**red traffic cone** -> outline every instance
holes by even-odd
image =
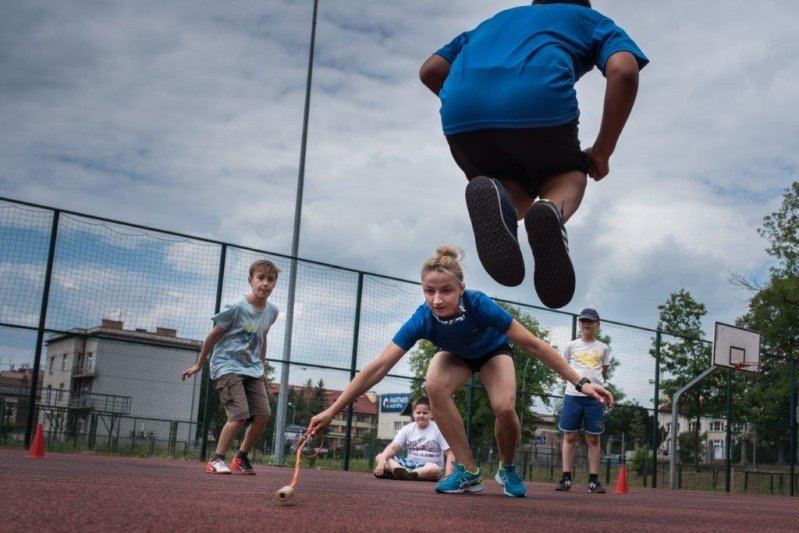
[[[43,458],[45,454],[44,449],[44,442],[43,427],[41,423],[39,423],[36,430],[32,443],[29,450],[28,458]]]
[[[626,464],[622,464],[620,468],[616,484],[614,493],[619,494],[627,494],[628,492],[627,477]]]

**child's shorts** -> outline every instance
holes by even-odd
[[[591,164],[587,156],[581,149],[578,134],[578,126],[577,121],[560,126],[539,128],[505,129],[484,129],[460,133],[446,136],[454,160],[463,171],[468,179],[481,175],[502,180],[508,179],[519,182],[532,197],[537,197],[539,187],[548,177],[565,172],[575,170],[587,173]]]
[[[426,463],[420,463],[409,460],[407,457],[398,456],[394,456],[393,459],[395,461],[405,468],[409,470],[414,470],[423,467]]]
[[[226,374],[215,380],[214,384],[228,419],[237,421],[250,419],[255,416],[271,416],[271,410],[264,381],[262,377],[256,378],[234,374]]]
[[[581,428],[581,423],[584,419],[586,433],[598,435],[604,433],[604,406],[594,398],[587,396],[565,395],[563,402],[562,410],[559,423],[559,429],[563,432],[578,432]]]

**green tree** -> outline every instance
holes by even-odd
[[[794,182],[784,193],[783,201],[778,211],[764,218],[764,227],[757,232],[769,242],[766,252],[777,261],[771,268],[768,282],[761,287],[740,277],[732,281],[751,290],[754,294],[749,304],[748,312],[737,320],[735,324],[760,332],[761,337],[760,371],[750,379],[744,395],[737,403],[746,407],[748,420],[758,420],[758,425],[752,429],[757,443],[777,449],[777,462],[783,462],[790,435],[790,403],[791,385],[788,378],[790,361],[799,355],[799,182]]]
[[[536,427],[530,407],[533,397],[540,397],[545,404],[550,405],[548,393],[557,381],[557,376],[545,365],[519,348],[514,346],[517,387],[517,408],[522,424],[522,442],[528,442],[533,437]],[[495,449],[494,436],[494,424],[495,418],[486,392],[476,374],[471,383],[455,393],[454,400],[466,424],[467,422],[470,389],[472,394],[471,431],[471,445],[473,449]],[[435,348],[430,342],[422,341],[409,353],[409,364],[415,376],[411,387],[412,397],[424,395],[424,381],[430,361],[435,353]],[[541,327],[535,318],[503,302],[497,302],[515,319],[534,335],[547,341],[550,333]]]
[[[658,330],[669,335],[669,339],[661,336],[660,361],[662,404],[670,406],[673,395],[693,379],[711,366],[711,345],[703,340],[702,319],[707,313],[705,305],[696,301],[687,290],[683,289],[670,295],[665,304],[658,306],[659,313]],[[720,372],[712,375],[685,393],[678,411],[687,417],[696,417],[693,450],[700,450],[700,424],[702,415],[712,414],[718,416],[723,410],[726,388]],[[652,357],[656,356],[656,339],[653,339],[653,346],[649,353]],[[692,458],[698,463],[701,454],[693,453]],[[677,421],[672,421],[672,425],[675,430]]]

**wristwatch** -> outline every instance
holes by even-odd
[[[579,392],[582,392],[582,386],[586,384],[591,383],[591,381],[586,377],[582,377],[578,382],[574,384],[575,389]]]

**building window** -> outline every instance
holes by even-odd
[[[724,425],[722,421],[712,421],[710,424],[710,431],[712,431],[717,432],[724,431]]]
[[[62,371],[66,370],[67,356],[67,354],[63,354],[62,359],[61,369]]]
[[[51,356],[50,358],[50,362],[48,370],[49,370],[48,374],[52,374],[55,364],[55,356]]]
[[[406,422],[400,421],[395,421],[394,424],[394,431],[398,431],[403,428],[406,424]]]

